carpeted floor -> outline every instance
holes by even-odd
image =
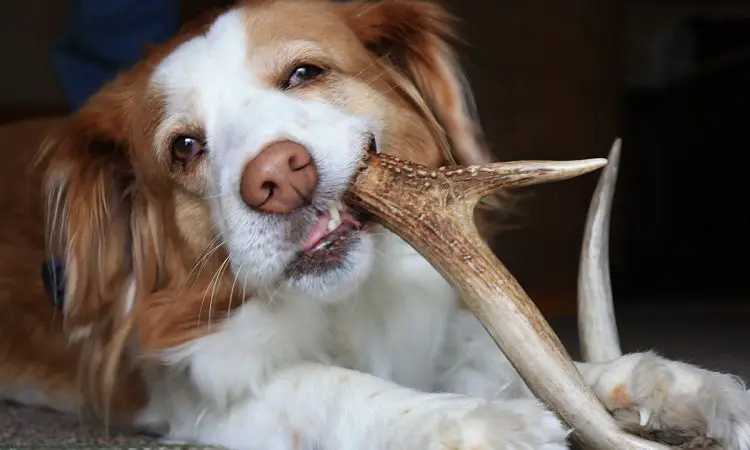
[[[736,374],[750,381],[750,354],[745,347],[748,334],[747,325],[750,321],[750,298],[743,302],[736,303],[730,308],[719,308],[712,303],[688,304],[673,303],[674,311],[661,307],[657,310],[646,305],[617,312],[623,348],[626,352],[653,349],[665,356],[691,362],[712,369]],[[118,432],[114,432],[108,437],[96,426],[80,425],[75,417],[66,417],[53,412],[34,410],[16,406],[0,404],[0,444],[51,445],[69,444],[99,446],[110,445],[152,445],[156,442],[148,436]],[[578,356],[578,343],[575,319],[556,319],[552,324],[573,356]]]

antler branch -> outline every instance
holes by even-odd
[[[589,208],[581,252],[578,283],[578,324],[582,358],[587,362],[606,362],[617,358],[622,355],[615,316],[609,269],[609,225],[615,186],[617,178],[621,143],[618,138],[613,145],[608,158],[609,162],[601,174]]]
[[[666,449],[661,445],[645,441],[622,431],[586,385],[560,341],[540,312],[516,280],[495,256],[478,233],[473,220],[473,208],[484,195],[503,187],[519,187],[571,178],[598,169],[607,163],[602,159],[566,162],[514,162],[434,170],[385,155],[375,155],[368,157],[350,190],[348,202],[372,213],[387,227],[407,241],[430,262],[456,289],[530,387],[573,428],[578,439],[587,447],[613,449]]]

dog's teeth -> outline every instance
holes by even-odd
[[[341,223],[341,218],[338,206],[342,204],[338,201],[330,205],[329,211],[330,219],[328,223],[327,229],[329,232],[335,230]]]
[[[650,419],[651,415],[651,414],[648,410],[644,408],[645,409],[640,409],[639,413],[640,417],[640,425],[641,427],[645,427],[648,423]]]
[[[327,230],[330,232],[336,229],[341,223],[341,221],[339,220],[333,220],[333,219],[328,221]]]
[[[339,206],[337,205],[341,204],[338,202],[334,202],[329,208],[329,213],[331,217],[331,220],[336,221],[340,221],[341,216],[340,218]]]

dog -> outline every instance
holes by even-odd
[[[455,53],[454,19],[440,4],[422,0],[353,1],[345,3],[311,0],[247,0],[197,20],[108,84],[52,132],[38,152],[17,152],[7,141],[0,268],[0,398],[95,417],[105,424],[133,426],[160,434],[164,440],[246,449],[568,449],[570,430],[534,396],[473,315],[464,309],[451,286],[408,244],[342,200],[361,158],[368,152],[385,152],[432,167],[489,162],[469,87]],[[577,363],[586,382],[623,427],[675,433],[734,449],[750,450],[750,397],[736,378],[648,353],[631,353],[610,361]]]

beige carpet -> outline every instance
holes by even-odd
[[[94,425],[81,424],[76,416],[69,416],[46,410],[31,409],[13,405],[6,404],[0,407],[0,443],[6,445],[35,445],[40,446],[59,445],[79,445],[83,444],[94,446],[121,445],[139,445],[154,444],[155,440],[147,436],[130,433],[112,431],[107,438],[103,429]]]
[[[627,351],[654,349],[665,356],[695,363],[711,369],[734,373],[750,381],[750,352],[746,347],[750,314],[744,306],[750,299],[721,313],[706,311],[699,307],[688,307],[682,303],[674,303],[674,310],[661,307],[657,312],[646,306],[618,312],[623,348]],[[86,445],[99,447],[114,446],[158,446],[157,441],[148,436],[131,433],[113,432],[107,438],[101,428],[93,425],[79,424],[77,418],[65,416],[49,411],[33,410],[16,406],[0,404],[0,444],[11,445]],[[553,325],[575,358],[578,354],[575,320],[566,320],[553,320]]]

